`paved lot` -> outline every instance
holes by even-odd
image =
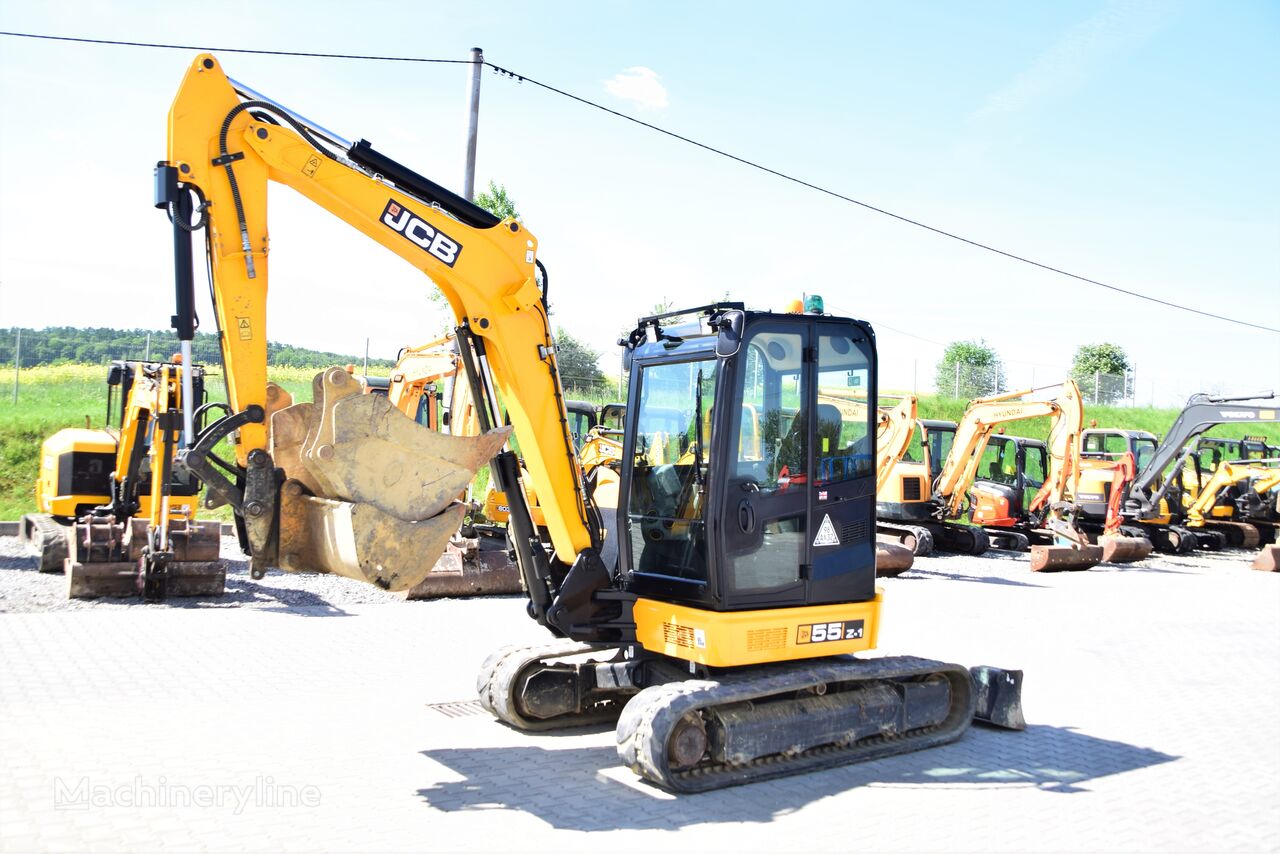
[[[586,849],[1066,851],[1089,850],[1277,850],[1280,835],[1280,576],[1250,571],[1240,554],[1164,559],[1147,568],[1033,576],[1020,561],[996,558],[928,558],[908,575],[883,582],[887,592],[882,651],[1024,668],[1028,730],[1022,734],[976,729],[951,747],[677,800],[636,781],[616,764],[611,730],[562,735],[522,736],[481,715],[448,716],[427,704],[473,699],[475,669],[493,646],[544,637],[514,599],[406,603],[362,601],[339,586],[305,596],[242,592],[240,607],[107,606],[0,614],[0,849]],[[0,588],[31,582],[26,562],[0,561]]]

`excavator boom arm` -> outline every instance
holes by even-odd
[[[944,503],[946,515],[953,518],[961,514],[967,492],[974,480],[981,457],[993,431],[1000,424],[1037,417],[1049,416],[1055,419],[1050,431],[1049,449],[1053,462],[1043,499],[1038,495],[1037,500],[1058,500],[1069,487],[1073,493],[1078,472],[1079,443],[1083,425],[1083,411],[1078,388],[1073,380],[1067,379],[1057,399],[1050,401],[1029,401],[1018,399],[1035,391],[1031,389],[975,400],[969,405],[957,428],[953,444],[934,486],[934,495]],[[1073,480],[1071,486],[1067,486],[1068,477]]]
[[[213,56],[202,53],[189,69],[170,111],[168,161],[161,165],[175,170],[183,192],[192,191],[207,205],[209,253],[217,318],[222,332],[229,404],[237,413],[266,405],[266,309],[268,273],[267,182],[283,183],[421,270],[443,291],[474,358],[468,360],[491,428],[503,424],[497,401],[500,394],[535,489],[549,509],[547,525],[558,559],[569,564],[593,542],[569,433],[544,295],[537,282],[536,239],[515,219],[500,220],[380,154],[363,141],[344,151],[332,144],[333,136],[299,122],[297,115],[266,99],[242,99]],[[266,446],[266,425],[251,419],[240,425],[239,463]]]

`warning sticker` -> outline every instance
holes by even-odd
[[[253,338],[250,317],[237,317],[236,320],[239,339],[245,341],[251,340]]]
[[[313,177],[321,164],[319,158],[316,156],[311,156],[303,166],[301,171],[308,177]]]
[[[840,541],[829,515],[826,513],[813,542],[814,547],[839,545]]]

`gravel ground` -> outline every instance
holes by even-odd
[[[221,597],[173,598],[163,603],[148,604],[135,599],[67,599],[64,575],[37,572],[34,548],[21,544],[16,537],[0,537],[0,613],[17,613],[92,609],[167,608],[249,608],[271,610],[335,612],[347,605],[401,603],[403,598],[368,584],[329,574],[294,574],[273,570],[264,579],[256,581],[250,577],[248,560],[242,557],[235,537],[222,537],[221,553],[227,560],[226,590]]]
[[[217,608],[243,608],[314,613],[339,613],[345,605],[404,604],[405,599],[367,584],[328,574],[293,574],[273,570],[261,581],[250,579],[247,560],[241,557],[236,538],[223,537],[222,554],[227,557],[226,593],[219,597],[191,598],[148,604],[135,599],[67,600],[64,576],[37,572],[34,551],[13,537],[0,537],[0,614],[95,609],[164,608],[212,609]],[[942,555],[916,559],[913,568],[898,578],[939,578],[1019,585],[1056,586],[1066,574],[1031,574],[1026,567],[1027,556],[993,551],[981,556]],[[1248,568],[1256,553],[1236,549],[1217,553],[1201,552],[1189,555],[1154,555],[1140,564],[1095,566],[1091,573],[1152,571],[1167,572],[1200,572]]]

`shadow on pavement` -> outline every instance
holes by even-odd
[[[949,580],[1046,589],[1046,585],[1037,584],[996,576],[982,576],[970,575],[960,572],[935,571],[922,568],[916,565],[902,575],[897,577],[907,580],[927,578],[937,578]]]
[[[974,727],[960,742],[940,748],[818,772],[700,794],[674,797],[640,782],[622,783],[632,772],[620,767],[614,745],[551,750],[535,745],[508,747],[426,749],[422,754],[462,776],[462,780],[437,783],[416,792],[428,805],[443,811],[514,809],[535,815],[557,829],[592,831],[619,829],[670,829],[711,822],[767,822],[816,800],[858,787],[1030,787],[1056,793],[1086,793],[1089,780],[1175,761],[1176,757],[1158,751],[1086,735],[1067,728],[1039,725],[1017,734]]]
[[[11,570],[38,571],[38,562],[36,556],[0,556],[0,570]]]

